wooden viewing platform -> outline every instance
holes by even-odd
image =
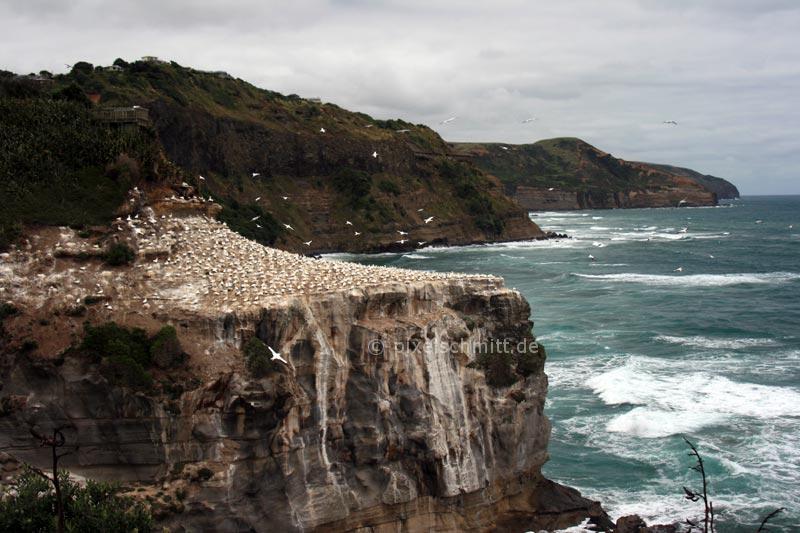
[[[94,115],[97,120],[112,124],[131,124],[143,127],[149,127],[151,123],[148,110],[138,106],[136,107],[102,107],[94,110]]]

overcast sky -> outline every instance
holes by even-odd
[[[64,0],[0,0],[0,68],[22,73],[43,70],[65,72],[65,64],[81,60],[107,65],[117,57],[132,59],[152,54],[200,69],[224,70],[264,88],[320,98],[380,118],[400,118],[433,126],[446,140],[524,143],[557,136],[577,136],[618,157],[686,166],[732,180],[744,194],[800,194],[800,0],[500,0],[472,2],[464,0],[299,0],[280,2],[260,0],[140,0],[136,1]],[[661,124],[665,119],[678,121],[678,127]],[[438,124],[450,116],[459,117],[447,125]],[[531,115],[539,120],[522,124]]]

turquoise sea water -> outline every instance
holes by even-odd
[[[531,217],[546,230],[569,233],[574,239],[453,248],[424,249],[408,254],[346,257],[360,262],[429,270],[491,273],[504,277],[508,286],[517,288],[531,303],[537,338],[547,347],[550,388],[546,410],[553,423],[550,458],[544,470],[548,477],[581,490],[585,495],[602,501],[613,517],[636,512],[650,521],[672,522],[698,516],[700,507],[683,499],[681,486],[700,487],[682,436],[692,439],[706,460],[720,532],[755,531],[760,517],[776,507],[787,507],[786,513],[773,523],[772,531],[800,531],[800,246],[800,197],[748,197],[717,208],[648,209],[531,213]]]

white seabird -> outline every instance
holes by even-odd
[[[283,225],[286,229],[294,231],[294,229],[291,225],[287,224],[283,224]]]
[[[427,224],[433,220],[434,218],[434,216],[431,216],[424,219],[424,223]]]
[[[451,122],[455,120],[456,120],[457,116],[453,116],[440,122],[441,125],[449,124]]]
[[[271,346],[267,346],[270,351],[272,355],[271,361],[272,360],[278,360],[288,365],[288,362],[282,357],[280,353],[274,350]]]
[[[408,233],[403,231],[398,230],[397,233],[401,235],[401,236],[404,235],[408,235]]]

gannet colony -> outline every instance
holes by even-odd
[[[180,198],[152,207],[143,207],[134,217],[119,218],[113,223],[111,233],[98,240],[81,238],[75,230],[63,227],[38,234],[18,250],[4,255],[0,272],[0,298],[22,302],[28,301],[37,307],[64,308],[79,305],[88,298],[103,302],[105,309],[113,311],[118,307],[146,310],[173,309],[220,311],[246,311],[289,296],[310,296],[324,293],[355,290],[384,285],[448,280],[500,286],[503,280],[494,276],[428,272],[356,264],[336,260],[318,259],[267,247],[243,237],[213,217],[199,213],[209,205],[194,198],[187,200]],[[112,268],[97,259],[112,242],[124,242],[135,251],[135,260],[130,268]]]

